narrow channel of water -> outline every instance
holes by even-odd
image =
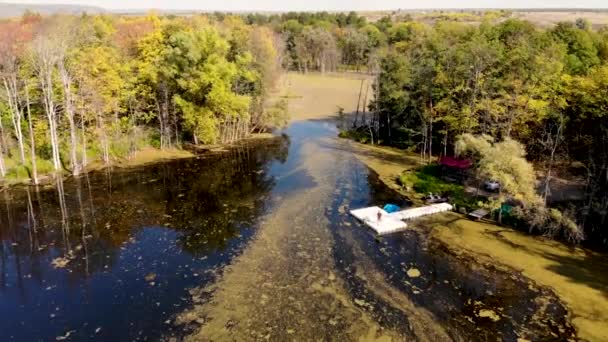
[[[380,239],[347,214],[347,209],[388,202],[409,203],[381,184],[375,175],[350,155],[335,147],[336,128],[326,121],[292,123],[283,136],[258,146],[240,146],[225,154],[168,162],[127,170],[104,171],[57,183],[53,188],[38,190],[13,189],[0,195],[0,341],[67,340],[133,341],[178,338],[210,333],[218,339],[311,339],[315,337],[352,339],[364,334],[371,339],[382,336],[424,340],[514,340],[521,336],[531,339],[563,339],[572,335],[564,309],[552,293],[534,286],[519,275],[477,266],[473,260],[462,259],[429,240],[423,226]],[[186,325],[175,320],[196,306]],[[194,303],[192,293],[206,293],[202,303]]]

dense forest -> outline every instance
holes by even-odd
[[[266,27],[247,25],[236,16],[216,20],[203,16],[181,17],[162,17],[152,14],[146,17],[94,16],[60,16],[44,17],[29,13],[22,17],[0,22],[0,77],[2,86],[0,93],[0,177],[5,178],[29,178],[36,184],[41,174],[64,171],[77,175],[93,161],[101,161],[107,165],[117,158],[124,158],[146,146],[159,148],[180,147],[185,143],[202,144],[227,143],[240,139],[253,132],[284,124],[286,120],[286,102],[269,103],[269,93],[280,76],[282,48],[277,34]]]
[[[364,140],[414,149],[426,160],[443,155],[463,154],[473,158],[482,177],[500,179],[505,193],[499,200],[516,200],[529,229],[547,232],[578,241],[586,237],[593,242],[605,245],[608,240],[608,232],[605,228],[608,211],[608,61],[608,29],[592,30],[585,20],[561,23],[549,29],[541,29],[528,22],[510,19],[495,23],[484,22],[478,26],[448,21],[440,21],[432,25],[409,21],[393,23],[383,31],[388,40],[388,47],[380,53],[380,65],[373,88],[372,114],[358,123],[356,129]],[[552,178],[558,175],[579,180],[584,190],[584,199],[548,206]]]

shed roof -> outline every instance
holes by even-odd
[[[472,166],[472,162],[471,161],[467,159],[463,159],[455,157],[448,156],[444,156],[440,158],[439,164],[443,166],[446,166],[452,168],[463,169],[467,169],[471,167]]]

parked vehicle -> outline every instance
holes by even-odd
[[[496,181],[492,180],[491,180],[484,182],[484,188],[489,191],[497,192],[500,188],[500,183]]]
[[[430,193],[423,198],[427,203],[435,204],[433,203],[443,203],[448,202],[449,199],[448,196],[443,195],[441,196],[436,194]]]

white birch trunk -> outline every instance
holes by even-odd
[[[54,94],[52,86],[52,63],[51,63],[43,58],[42,63],[42,67],[40,71],[40,80],[43,93],[43,99],[45,110],[49,124],[50,138],[51,138],[52,154],[53,163],[55,171],[60,171],[61,167],[61,162],[59,152],[59,146],[57,134],[57,121],[54,100]]]
[[[71,89],[71,78],[62,60],[59,64],[59,68],[64,92],[64,111],[68,120],[70,132],[70,161],[73,175],[80,175],[80,166],[78,162],[76,149],[77,143],[76,127],[74,117],[75,116]]]
[[[37,169],[36,151],[34,131],[33,130],[33,120],[30,107],[29,90],[27,83],[25,86],[26,104],[27,111],[28,117],[28,123],[30,142],[30,148],[32,168],[32,182],[36,185],[40,184],[39,183]]]
[[[19,153],[21,165],[25,165],[25,155],[24,148],[23,135],[21,125],[21,119],[22,115],[19,106],[17,91],[16,79],[12,77],[7,79],[8,78],[4,78],[3,81],[8,100],[9,108],[11,112],[11,119],[17,140],[18,141]]]

